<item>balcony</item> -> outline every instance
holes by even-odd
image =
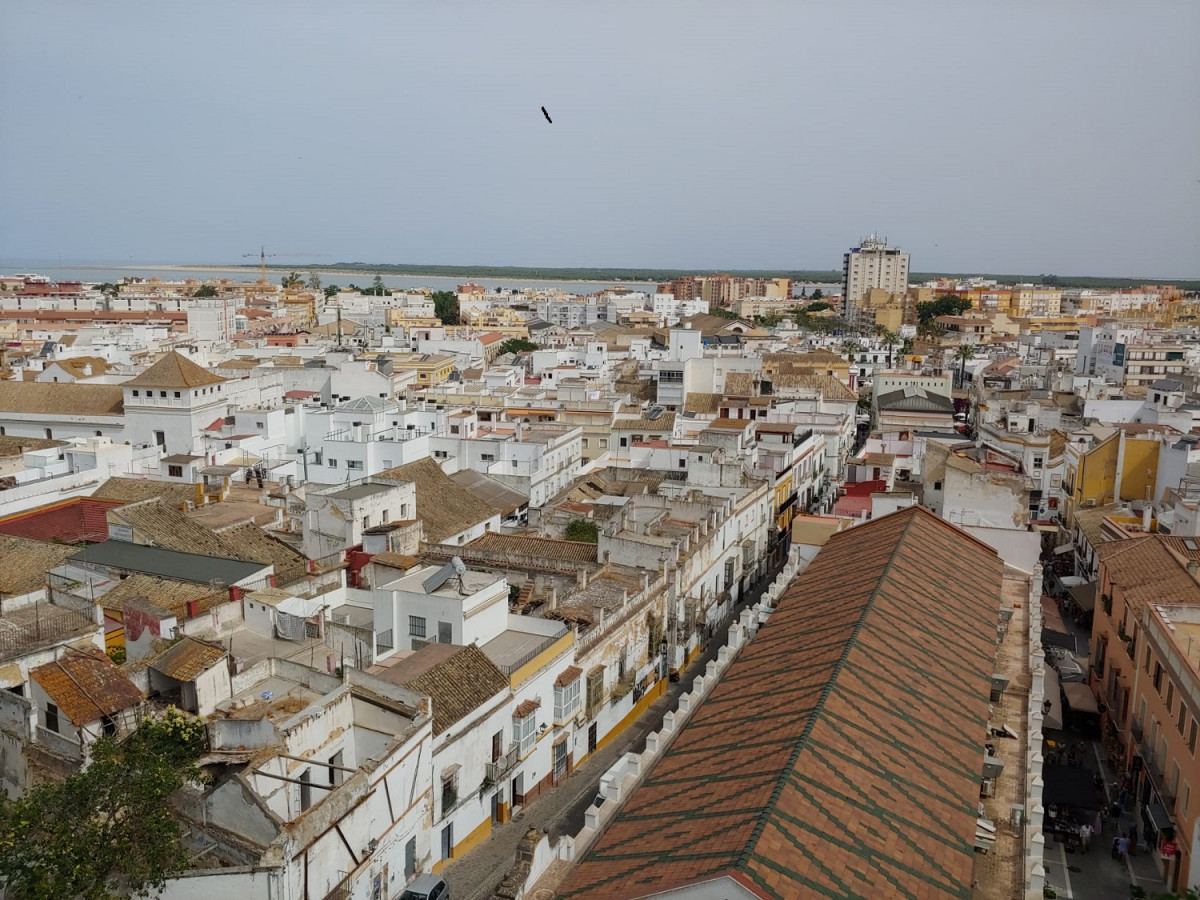
[[[503,776],[515,766],[518,759],[519,746],[515,744],[495,760],[485,765],[485,781],[494,784],[498,783]]]

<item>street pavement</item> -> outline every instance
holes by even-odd
[[[600,778],[628,752],[643,752],[647,735],[660,729],[664,715],[676,707],[679,696],[691,688],[694,678],[701,674],[727,640],[728,628],[744,608],[756,602],[778,573],[773,571],[754,586],[731,618],[714,635],[708,646],[681,675],[679,682],[668,682],[668,690],[650,706],[642,716],[609,744],[592,754],[558,787],[546,792],[508,823],[494,826],[487,840],[447,866],[442,873],[455,900],[485,900],[515,863],[518,843],[530,829],[561,834],[575,834],[583,827],[585,812],[598,795]]]

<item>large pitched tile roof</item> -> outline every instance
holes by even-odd
[[[191,388],[214,384],[223,383],[225,379],[200,366],[181,354],[171,351],[136,377],[123,383],[120,387]]]
[[[192,681],[202,673],[210,669],[228,654],[223,648],[189,637],[185,637],[157,656],[149,663],[150,667],[161,673],[178,681]]]
[[[414,483],[416,491],[416,516],[423,522],[425,541],[437,543],[453,536],[473,525],[491,518],[501,512],[451,479],[432,458],[426,458],[384,471],[374,476],[374,480]]]
[[[208,584],[181,581],[135,572],[119,582],[97,599],[106,611],[120,612],[127,601],[144,600],[180,618],[188,618],[188,603],[195,602],[197,615],[229,600],[228,589],[218,589]]]
[[[561,897],[639,898],[717,877],[731,877],[760,897],[855,897],[966,898],[970,895],[979,783],[1004,565],[993,550],[921,508],[915,506],[832,536],[805,573],[789,588],[770,620],[747,645],[561,890]]]
[[[478,551],[544,559],[556,562],[589,563],[597,563],[597,545],[592,543],[517,535],[511,535],[495,532],[489,532],[461,547],[467,552]]]
[[[123,415],[123,386],[89,383],[0,381],[0,412],[16,413],[115,417]]]
[[[1108,580],[1119,587],[1126,602],[1139,612],[1146,602],[1161,605],[1200,605],[1200,587],[1186,568],[1186,560],[1169,549],[1173,542],[1178,553],[1182,543],[1165,535],[1149,534],[1143,536],[1101,543],[1095,549]]]
[[[155,497],[160,497],[173,506],[182,507],[186,501],[195,500],[195,489],[193,485],[142,478],[115,476],[107,478],[91,495],[97,499],[114,500],[130,503]]]
[[[39,541],[8,534],[0,534],[0,559],[3,563],[0,567],[0,595],[18,596],[35,591],[45,585],[46,571],[56,567],[79,551],[77,547]]]
[[[30,673],[31,678],[38,683],[59,709],[77,727],[137,705],[142,699],[142,693],[130,679],[100,650],[73,651],[55,661],[33,669]]]
[[[277,584],[281,586],[297,581],[307,574],[307,560],[305,556],[254,523],[247,522],[220,530],[217,534],[234,549],[238,557],[250,561],[273,565]]]
[[[433,733],[437,735],[464,719],[488,700],[508,687],[509,680],[477,645],[469,645],[442,659],[419,675],[403,682],[408,688],[432,697]],[[401,683],[396,675],[385,669],[378,675],[385,680]],[[416,654],[425,653],[438,645],[430,645]],[[444,649],[433,650],[431,655],[440,655]]]

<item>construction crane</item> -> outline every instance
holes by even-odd
[[[265,260],[269,257],[323,257],[327,254],[294,252],[292,253],[283,253],[279,252],[270,254],[265,254],[265,246],[260,246],[260,251],[257,255],[253,253],[243,254],[243,258],[249,258],[258,257],[260,260],[260,283],[265,286],[266,282],[265,273]]]

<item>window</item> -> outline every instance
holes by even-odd
[[[381,516],[381,523],[385,524],[390,522],[389,512],[387,509],[383,509]]]
[[[132,394],[134,397],[138,397],[139,393],[138,389],[133,389]]]
[[[600,449],[608,449],[608,438],[600,438]]]
[[[536,713],[531,713],[523,718],[513,718],[513,743],[520,748],[518,752],[520,756],[525,756],[532,750],[535,743],[536,733]]]
[[[1169,715],[1172,712],[1174,699],[1174,689],[1173,682],[1168,679],[1167,683],[1166,708]]]
[[[329,758],[328,778],[330,786],[336,786],[341,784],[344,778],[345,773],[338,768],[343,766],[343,751],[339,750]]]
[[[942,482],[940,481],[935,481],[934,484],[934,490],[942,490]]]
[[[51,428],[44,428],[45,439],[53,439],[53,433]]]
[[[346,468],[353,470],[363,470],[363,461],[359,460],[348,460],[346,464]]]
[[[365,530],[370,528],[370,516],[364,516],[362,520],[362,528]]]
[[[1182,819],[1186,817],[1190,799],[1190,787],[1188,783],[1184,782],[1179,793],[1179,814]]]
[[[168,393],[164,390],[163,390],[159,392],[160,399],[161,398],[166,398],[167,394]]]
[[[1188,738],[1189,748],[1190,752],[1194,755],[1196,750],[1198,729],[1200,729],[1196,719],[1192,719],[1190,726]]]
[[[568,720],[581,708],[581,679],[577,677],[567,685],[555,688],[555,722],[564,722]]]
[[[443,816],[456,805],[458,798],[458,766],[453,766],[448,770],[443,772],[441,782],[441,806]]]
[[[487,462],[491,462],[495,460],[494,454],[490,453],[481,453],[481,461]]]
[[[302,811],[306,810],[311,807],[313,802],[310,769],[306,768],[299,778],[301,783],[300,788],[300,805]]]
[[[628,447],[628,439],[622,436],[619,440],[619,447]]]
[[[1162,690],[1163,673],[1164,671],[1162,665],[1156,662],[1154,669],[1153,683],[1156,690],[1161,696]]]
[[[47,730],[58,733],[59,727],[58,707],[52,703],[47,703],[45,711],[45,726]]]
[[[491,761],[496,762],[503,754],[503,731],[497,731],[492,738],[492,746]]]
[[[168,465],[168,473],[169,477],[182,477],[183,473],[183,469],[181,465]]]
[[[725,563],[725,572],[724,581],[727,586],[731,588],[734,578],[735,561],[732,559],[727,559]]]
[[[178,391],[173,391],[173,395],[175,399],[180,399],[182,394]]]
[[[1177,728],[1181,736],[1186,735],[1185,727],[1187,716],[1187,708],[1181,696],[1179,708],[1179,713],[1177,721]]]
[[[423,638],[426,636],[426,619],[423,617],[413,616],[409,616],[409,634],[414,637]]]
[[[453,634],[452,623],[448,622],[439,621],[438,626],[438,642],[445,644],[453,643]]]
[[[330,458],[326,460],[326,465],[331,468],[338,468],[338,462],[335,458]]]

